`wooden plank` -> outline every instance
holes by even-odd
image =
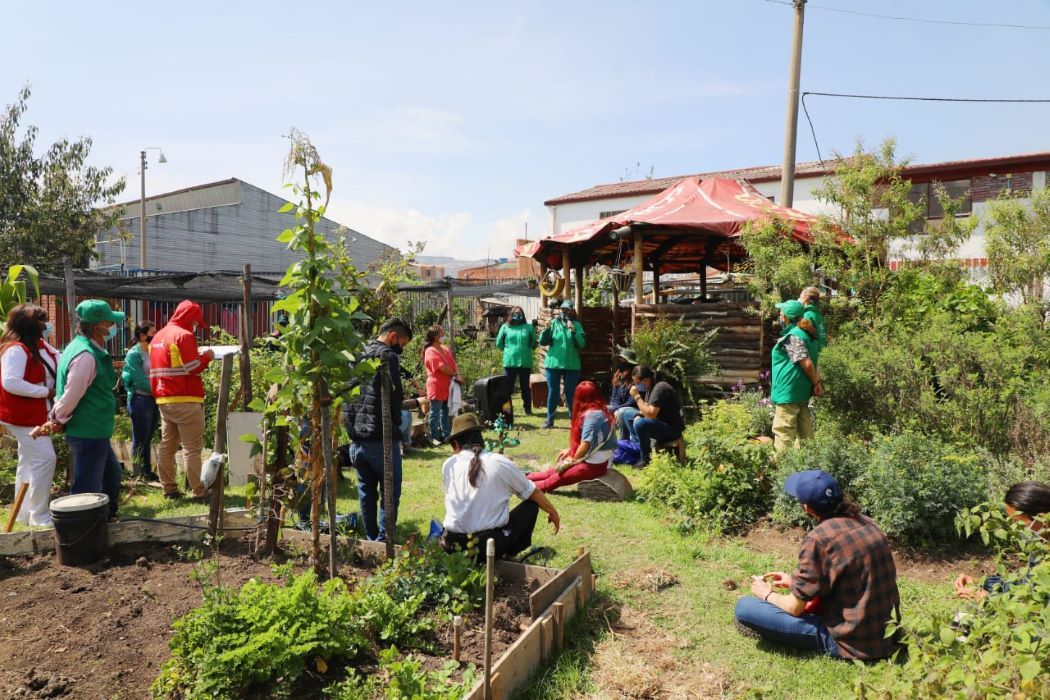
[[[585,552],[580,556],[569,566],[530,595],[530,613],[534,621],[557,599],[574,578],[579,577],[589,582],[591,579],[592,567],[589,553]],[[590,592],[588,591],[585,597],[589,598]]]

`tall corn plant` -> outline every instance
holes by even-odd
[[[325,452],[333,437],[327,429],[334,408],[329,401],[329,387],[335,394],[358,385],[374,373],[374,364],[356,362],[365,340],[354,323],[369,319],[359,309],[358,292],[361,278],[348,262],[344,243],[330,241],[317,228],[329,202],[333,174],[307,136],[293,128],[289,137],[291,143],[284,174],[293,180],[287,185],[299,203],[287,203],[278,211],[294,214],[295,223],[276,238],[290,250],[303,254],[303,259],[290,266],[279,285],[287,291],[285,298],[274,304],[273,313],[287,313],[287,325],[281,328],[282,363],[267,374],[266,380],[277,388],[266,400],[255,400],[252,409],[265,412],[269,427],[309,424],[311,437],[306,473],[311,495],[312,564],[320,568],[320,524],[323,487],[326,479]],[[291,474],[270,474],[275,486]],[[299,431],[291,430],[292,444],[296,445]]]
[[[33,286],[36,299],[40,296],[39,290],[38,273],[33,266],[19,264],[10,266],[7,275],[0,283],[0,332],[5,331],[7,317],[12,308],[28,300],[27,288],[25,280],[20,279],[23,272]]]

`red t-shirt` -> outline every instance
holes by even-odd
[[[440,370],[446,365],[452,369],[454,374],[458,374],[458,367],[450,349],[444,346],[440,350],[435,346],[430,346],[424,352],[424,363],[427,374],[426,390],[428,400],[448,401],[452,377]]]

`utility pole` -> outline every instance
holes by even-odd
[[[804,8],[806,0],[793,0],[795,14],[788,88],[787,113],[784,154],[779,205],[787,207],[793,206],[793,194],[795,175],[795,169],[801,59],[803,32]]]
[[[146,150],[140,151],[140,172],[141,178],[140,201],[140,270],[143,274],[147,267],[146,220],[145,170],[147,166],[146,157]]]

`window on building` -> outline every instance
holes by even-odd
[[[617,210],[603,211],[599,213],[599,219],[603,219],[615,216],[624,212],[627,209],[620,209],[622,210]]]
[[[920,234],[924,229],[926,221],[943,219],[944,211],[936,194],[936,182],[913,183],[909,195],[909,200],[915,203],[924,203],[924,219],[917,220],[911,224],[910,230],[912,234]],[[971,179],[966,179],[939,182],[944,188],[949,197],[961,201],[956,213],[957,216],[968,216],[972,211]]]

